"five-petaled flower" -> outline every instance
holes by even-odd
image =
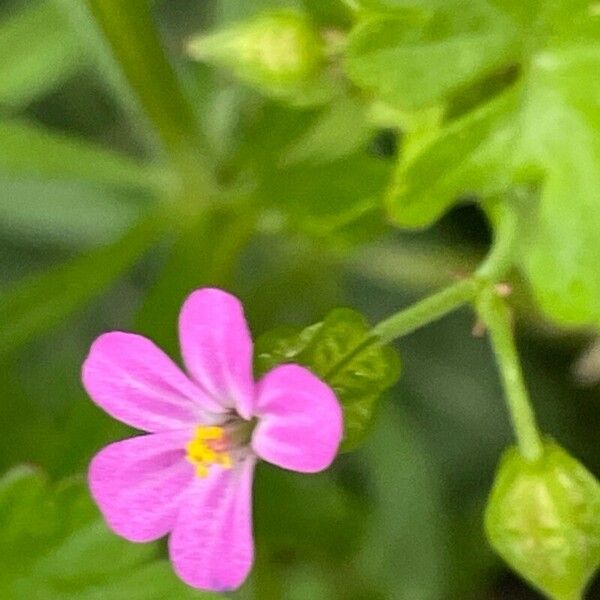
[[[110,527],[118,534],[134,542],[148,542],[169,534],[169,553],[176,572],[187,584],[203,589],[222,591],[236,588],[245,580],[253,560],[251,503],[253,470],[258,457],[286,469],[309,473],[326,469],[335,457],[342,435],[342,412],[333,390],[308,370],[293,363],[276,367],[255,383],[252,374],[252,342],[241,304],[236,298],[218,289],[200,289],[191,294],[182,307],[178,324],[182,356],[189,375],[185,374],[149,339],[131,333],[111,332],[100,336],[93,344],[83,367],[83,383],[91,398],[112,417],[148,433],[109,445],[95,456],[89,469],[90,490]]]

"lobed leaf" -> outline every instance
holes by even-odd
[[[368,324],[362,315],[350,309],[335,309],[321,322],[301,330],[289,328],[274,330],[258,338],[256,345],[256,369],[259,376],[281,363],[296,363],[306,366],[330,385],[335,392],[344,410],[344,437],[342,449],[349,450],[361,442],[372,422],[380,395],[397,381],[400,371],[400,362],[393,348],[377,346],[370,337]]]
[[[400,226],[421,227],[429,225],[456,203],[466,199],[494,200],[515,186],[539,191],[536,198],[520,201],[522,242],[515,262],[529,278],[535,298],[545,313],[560,323],[571,325],[600,324],[600,277],[593,258],[599,251],[597,231],[600,226],[600,200],[597,183],[600,171],[600,53],[596,42],[600,29],[597,20],[582,1],[524,5],[508,0],[478,3],[482,18],[476,18],[470,1],[456,26],[445,20],[445,10],[455,10],[455,4],[431,9],[423,24],[407,31],[406,16],[383,16],[359,26],[353,36],[359,64],[350,61],[348,67],[358,85],[375,89],[387,101],[414,107],[437,102],[448,107],[446,119],[437,130],[410,135],[387,199],[389,213]],[[406,76],[402,60],[418,66],[411,75],[412,80],[388,77],[385,69],[395,68],[394,59],[400,63],[399,72]],[[383,69],[380,82],[377,69],[361,78],[360,66],[369,56]],[[483,96],[474,93],[475,103],[463,102],[477,86],[489,90]],[[480,35],[491,35],[494,43],[469,46]],[[493,72],[513,75],[497,79],[498,89],[489,83]],[[530,25],[534,15],[538,24],[534,45]],[[463,106],[456,106],[456,92],[461,90]],[[427,58],[427,69],[419,60]],[[505,42],[514,49],[507,53]],[[390,85],[389,91],[377,86]],[[498,19],[489,16],[498,11]]]
[[[379,99],[404,109],[415,109],[435,104],[452,94],[456,94],[484,75],[491,72],[510,58],[515,49],[514,29],[510,20],[485,2],[469,1],[460,3],[460,9],[452,2],[433,11],[412,9],[362,20],[349,37],[345,66],[348,76],[360,87],[375,91]]]
[[[388,211],[399,225],[407,227],[424,227],[430,225],[444,214],[459,198],[471,198],[476,194],[493,196],[507,189],[511,182],[510,151],[516,134],[515,126],[510,117],[510,112],[516,102],[516,91],[510,90],[504,94],[445,127],[435,138],[418,153],[416,159],[399,162],[393,183],[387,197]]]

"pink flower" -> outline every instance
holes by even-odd
[[[119,332],[105,333],[94,342],[83,366],[83,383],[91,398],[112,417],[148,433],[109,445],[93,458],[89,472],[90,490],[110,527],[118,534],[134,542],[148,542],[169,534],[169,553],[176,572],[188,585],[214,591],[234,590],[245,580],[253,560],[251,505],[253,470],[258,457],[286,469],[309,473],[326,469],[335,458],[342,434],[342,412],[333,390],[305,368],[290,364],[276,367],[255,383],[252,374],[252,341],[239,300],[219,289],[200,289],[191,294],[183,305],[179,320],[180,345],[189,377],[148,339],[134,334]]]

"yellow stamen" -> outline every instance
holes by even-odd
[[[218,464],[224,468],[232,468],[232,462],[229,453],[223,450],[223,441],[225,433],[221,427],[215,426],[204,426],[200,425],[196,429],[194,437],[190,440],[186,446],[187,455],[186,459],[196,467],[196,475],[203,478],[208,475],[209,467],[214,464]]]

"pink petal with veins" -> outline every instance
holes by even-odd
[[[199,422],[213,422],[215,412],[223,412],[222,407],[211,399],[180,370],[170,358],[149,340],[139,335],[121,332],[112,332],[101,335],[93,344],[81,371],[84,386],[94,402],[115,418],[137,429],[153,432],[186,427]]]
[[[213,466],[205,479],[198,478],[186,494],[174,529],[169,539],[169,553],[176,572],[183,581],[196,588],[220,592],[232,590],[240,586],[247,576],[253,562],[252,511],[252,481],[255,459],[251,455],[229,470]]]
[[[343,421],[341,407],[332,389],[308,370],[297,365],[283,365],[273,369],[260,380],[257,387],[256,415],[259,420],[253,434],[252,447],[259,457],[280,467],[301,472],[316,472],[327,468],[335,458],[343,433]]]
[[[99,452],[94,458],[90,466],[88,478],[92,495],[109,525],[116,533],[129,540],[137,542],[151,541],[166,535],[174,526],[184,493],[194,482],[194,468],[185,458],[185,445],[192,435],[189,430],[143,435],[111,444]]]
[[[233,296],[219,289],[205,288],[193,292],[186,300],[181,310],[179,322],[179,335],[183,359],[189,372],[206,393],[219,402],[223,407],[236,410],[245,420],[252,416],[254,397],[254,385],[252,371],[252,341],[240,301]]]

